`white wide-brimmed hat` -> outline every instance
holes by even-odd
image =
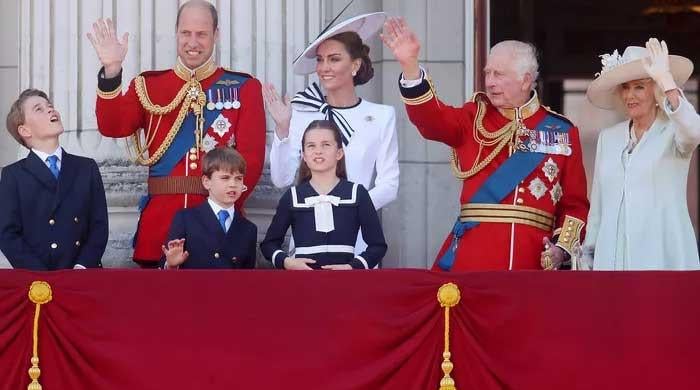
[[[378,32],[381,28],[387,16],[385,12],[377,12],[357,16],[344,21],[334,26],[327,29],[312,42],[293,63],[293,69],[295,74],[304,75],[312,73],[316,70],[316,51],[318,46],[324,41],[334,35],[350,31],[356,32],[362,40],[364,42]]]
[[[592,104],[602,109],[614,109],[617,105],[618,97],[616,89],[619,85],[634,80],[650,78],[643,65],[643,59],[649,56],[649,52],[645,47],[633,46],[628,46],[620,57],[616,49],[612,54],[601,55],[602,70],[597,77],[589,86],[587,92],[587,97]],[[682,86],[689,78],[693,70],[693,63],[688,58],[669,54],[670,70],[677,85]]]

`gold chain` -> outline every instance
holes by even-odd
[[[150,114],[161,115],[167,114],[173,111],[184,99],[191,85],[190,86],[191,81],[184,84],[173,100],[166,106],[162,107],[152,103],[148,95],[144,76],[138,76],[135,80],[135,84],[137,95],[142,105]]]
[[[475,139],[479,144],[479,150],[472,166],[468,171],[462,171],[457,156],[456,150],[452,148],[451,159],[451,164],[454,174],[458,179],[463,180],[470,178],[485,168],[501,151],[504,147],[510,143],[512,139],[516,134],[517,126],[515,121],[512,121],[498,130],[491,132],[484,128],[483,121],[486,111],[486,103],[481,100],[477,100],[477,113],[473,128],[473,134]],[[491,146],[496,145],[492,152],[484,159],[479,161],[484,146]],[[482,139],[479,135],[483,136],[486,140]]]
[[[144,135],[146,142],[145,148],[141,141],[140,134],[138,131],[132,135],[132,141],[134,146],[136,163],[147,166],[151,166],[160,160],[170,146],[181,127],[190,108],[192,108],[197,118],[196,133],[198,150],[201,140],[203,123],[202,112],[203,103],[206,102],[206,96],[202,90],[201,85],[196,79],[192,79],[184,85],[173,100],[165,107],[153,104],[148,95],[144,77],[140,76],[135,79],[135,88],[141,104],[151,115],[151,120],[153,115],[161,115],[155,129],[151,129],[151,121],[149,121],[149,127]],[[160,120],[164,114],[170,113],[181,104],[180,110],[172,126],[168,132],[164,140],[153,154],[152,156],[144,157],[153,141],[160,125]],[[188,97],[192,102],[184,101],[191,88],[195,88],[197,91],[197,95]]]

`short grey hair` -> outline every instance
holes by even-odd
[[[537,56],[537,50],[535,46],[528,42],[513,40],[506,40],[498,43],[491,48],[490,53],[491,53],[495,50],[506,50],[510,52],[515,60],[514,67],[521,80],[527,72],[532,76],[532,82],[531,89],[534,90],[536,86],[536,81],[539,76],[539,66]]]

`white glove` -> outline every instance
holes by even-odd
[[[662,90],[664,92],[670,91],[678,88],[670,71],[670,65],[668,51],[665,41],[660,42],[655,38],[650,38],[646,43],[646,47],[650,54],[651,55],[643,60],[643,65],[647,73]]]

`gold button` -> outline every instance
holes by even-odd
[[[190,153],[193,154],[197,153],[197,148],[193,147],[190,149]]]
[[[215,254],[214,252],[214,257],[215,259],[219,259],[220,257],[219,253],[217,251]]]
[[[524,193],[525,191],[525,189],[521,187],[521,188],[518,189],[519,193]]]
[[[198,158],[196,154],[191,154],[190,153],[189,158],[191,161],[196,161]]]
[[[55,220],[54,219],[50,219],[49,222],[49,224],[53,226],[55,224]]]
[[[51,246],[52,249],[57,249],[58,247],[59,246],[55,243],[52,243]]]
[[[79,218],[77,217],[75,217],[74,220],[75,223],[78,223],[79,222]]]
[[[519,198],[515,201],[519,204],[523,204],[524,200],[523,202],[523,199]]]
[[[196,162],[192,162],[193,163],[190,163],[189,167],[191,167],[189,168],[193,170],[197,169],[198,166]]]

